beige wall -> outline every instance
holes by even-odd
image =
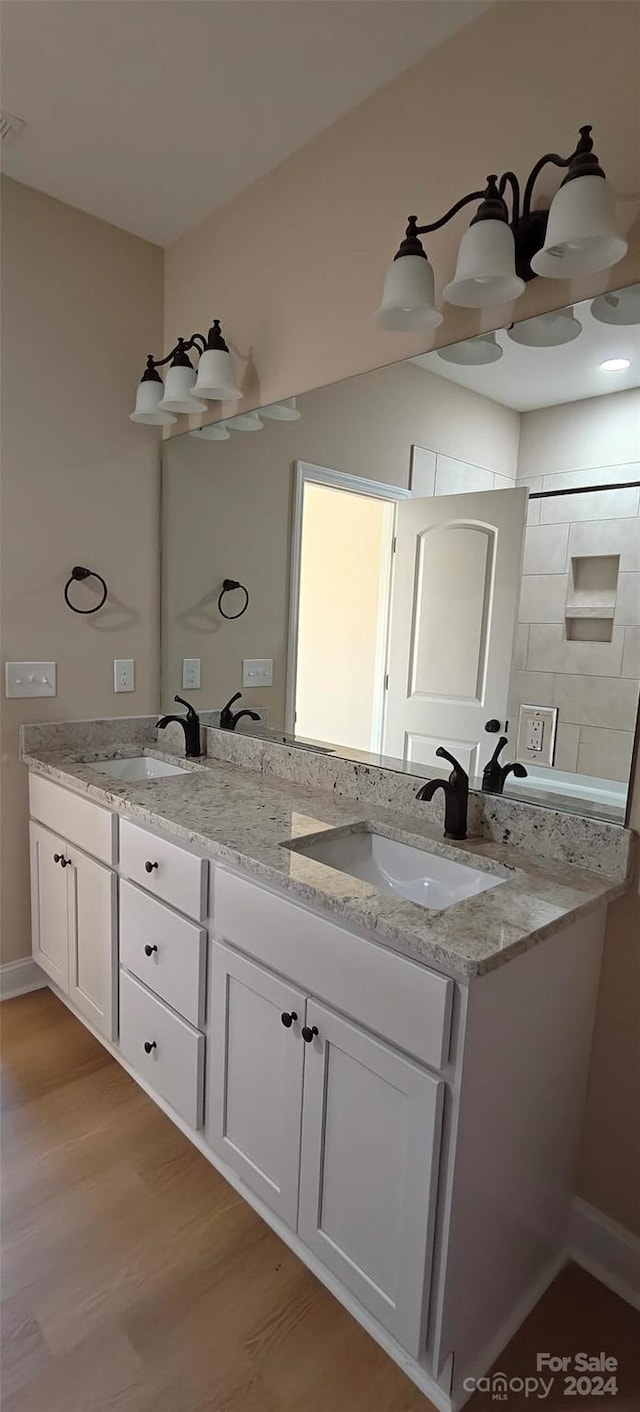
[[[408,487],[412,443],[422,445],[444,456],[482,464],[501,476],[516,477],[520,415],[408,361],[302,395],[297,402],[302,416],[298,422],[266,421],[262,431],[250,434],[233,433],[229,441],[206,442],[187,435],[165,442],[163,452],[163,705],[168,709],[176,691],[180,691],[182,657],[202,658],[202,688],[193,698],[207,708],[218,708],[240,687],[242,658],[274,658],[274,688],[245,689],[243,704],[270,712],[270,725],[283,728],[288,620],[290,521],[294,461],[299,460],[393,485]],[[235,623],[222,622],[215,608],[222,578],[233,577],[248,585],[252,609]]]
[[[161,346],[163,255],[160,249],[6,178],[2,184],[2,618],[2,660],[56,660],[59,690],[55,699],[5,700],[2,682],[2,962],[7,962],[30,952],[25,770],[17,761],[17,727],[22,721],[143,713],[155,709],[158,700],[159,448],[155,430],[135,426],[127,419],[146,353]],[[61,596],[71,566],[78,562],[96,568],[105,575],[111,592],[108,606],[93,618],[72,615]],[[113,658],[135,658],[137,688],[133,694],[113,694]]]
[[[247,364],[244,384],[248,404],[257,405],[409,355],[424,346],[424,340],[385,334],[371,327],[371,311],[378,301],[383,271],[398,244],[405,216],[416,209],[423,220],[438,215],[465,190],[473,189],[489,169],[515,168],[524,173],[543,151],[570,147],[578,124],[594,123],[600,157],[616,189],[633,192],[640,186],[640,131],[637,74],[639,9],[620,0],[548,4],[523,2],[499,5],[369,100],[169,249],[166,260],[165,331],[167,341],[218,313]],[[606,1213],[640,1233],[640,1133],[637,1121],[640,1066],[637,1012],[637,952],[640,933],[640,901],[637,895],[611,910],[586,1115],[579,1191]],[[607,274],[566,283],[535,280],[517,306],[517,318],[575,301],[640,278],[638,250]],[[464,223],[463,216],[428,242],[440,288],[453,269],[455,247]],[[479,316],[450,310],[438,336],[440,344],[504,321],[504,310]],[[628,204],[621,210],[628,228],[637,209]],[[640,826],[640,779],[636,786],[636,827]]]
[[[572,470],[589,470],[605,466],[624,466],[630,463],[640,465],[640,389],[634,388],[574,402],[528,411],[522,414],[517,474],[518,479],[528,481],[544,475],[552,476]],[[550,481],[546,489],[558,488],[556,483]]]

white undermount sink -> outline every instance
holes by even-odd
[[[133,782],[156,779],[188,773],[185,769],[149,756],[133,757],[91,762],[91,768],[117,779]]]
[[[363,829],[336,834],[309,842],[294,845],[295,851],[342,872],[362,879],[385,891],[390,892],[432,910],[443,910],[463,900],[500,885],[505,879],[477,868]]]

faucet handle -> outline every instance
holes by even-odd
[[[181,704],[187,708],[187,717],[192,719],[197,714],[193,705],[177,694],[173,697],[175,702]]]
[[[436,750],[435,755],[446,760],[451,764],[453,768],[450,779],[452,782],[454,773],[461,782],[469,783],[469,778],[467,773],[456,758],[443,746],[439,746]]]

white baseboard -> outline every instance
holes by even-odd
[[[573,1200],[569,1234],[569,1257],[634,1307],[640,1310],[640,1239],[589,1204],[577,1197]]]
[[[23,957],[18,960],[0,965],[0,1000],[4,1000],[42,988],[48,985],[48,978],[31,957]]]

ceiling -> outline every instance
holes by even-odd
[[[503,356],[499,361],[482,366],[462,366],[448,363],[434,351],[417,357],[412,360],[430,371],[455,382],[519,412],[575,401],[640,386],[640,324],[623,327],[613,327],[596,321],[590,313],[591,301],[585,301],[574,306],[574,314],[582,326],[582,332],[574,341],[557,347],[533,348],[522,346],[511,341],[505,330],[499,330],[496,336],[503,349]],[[624,372],[608,372],[601,370],[600,363],[606,359],[623,357],[630,359],[630,367]]]
[[[489,8],[489,0],[288,0],[2,0],[2,107],[27,122],[21,135],[3,149],[3,170],[18,180],[160,245],[170,243],[372,93]]]

